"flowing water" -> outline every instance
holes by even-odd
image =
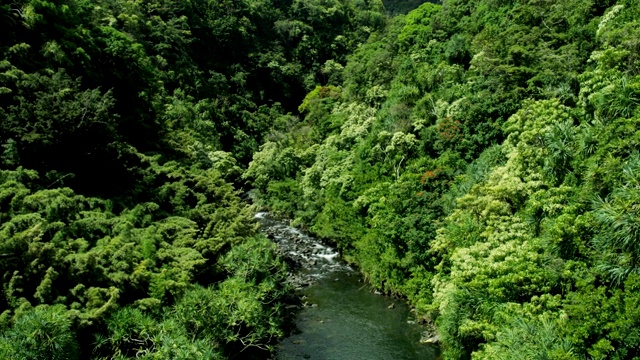
[[[262,225],[262,231],[279,245],[282,255],[298,267],[290,279],[304,303],[296,318],[297,330],[279,344],[277,358],[283,360],[303,359],[334,360],[346,359],[353,360],[404,360],[421,359],[428,360],[437,359],[439,355],[438,348],[433,345],[420,343],[420,339],[424,336],[424,329],[415,324],[414,318],[408,307],[400,301],[377,294],[364,284],[358,274],[340,259],[338,253],[333,249],[289,226],[270,218],[265,212],[256,214]]]

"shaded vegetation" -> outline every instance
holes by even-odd
[[[263,205],[337,246],[377,289],[406,297],[425,321],[434,322],[442,339],[445,357],[455,359],[581,358],[632,359],[640,352],[640,240],[639,231],[640,178],[639,129],[640,113],[640,4],[631,0],[444,0],[440,3],[421,2],[332,0],[152,1],[21,0],[0,3],[0,358],[46,359],[171,359],[266,358],[284,332],[285,305],[290,290],[285,284],[286,267],[275,254],[274,245],[256,233],[252,207],[240,200],[239,191],[253,187]]]
[[[307,90],[338,77],[348,54],[385,23],[382,4],[375,1],[150,1],[22,0],[0,2],[0,266],[0,358],[7,359],[182,359],[265,358],[285,331],[285,306],[290,290],[285,281],[286,268],[267,239],[257,234],[252,208],[239,198],[241,173],[270,130],[286,128]]]

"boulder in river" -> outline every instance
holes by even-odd
[[[439,344],[441,340],[440,336],[436,334],[434,335],[429,334],[428,332],[424,332],[422,337],[420,340],[421,343],[428,344]]]

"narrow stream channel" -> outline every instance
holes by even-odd
[[[357,273],[340,259],[338,252],[315,239],[270,217],[265,213],[259,213],[255,216],[261,223],[262,231],[279,245],[283,256],[294,262],[298,267],[291,280],[303,302],[304,306],[299,312],[296,321],[297,331],[281,342],[278,348],[277,359],[285,360],[302,359],[335,360],[347,359],[378,360],[411,360],[416,359],[427,360],[438,359],[439,352],[436,346],[419,343],[424,330],[415,324],[413,316],[406,305],[400,301],[376,294],[365,284]]]

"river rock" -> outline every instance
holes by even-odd
[[[420,343],[429,344],[436,344],[440,343],[441,339],[439,335],[435,334],[436,335],[432,335],[427,332],[424,332],[422,338],[420,339]]]

